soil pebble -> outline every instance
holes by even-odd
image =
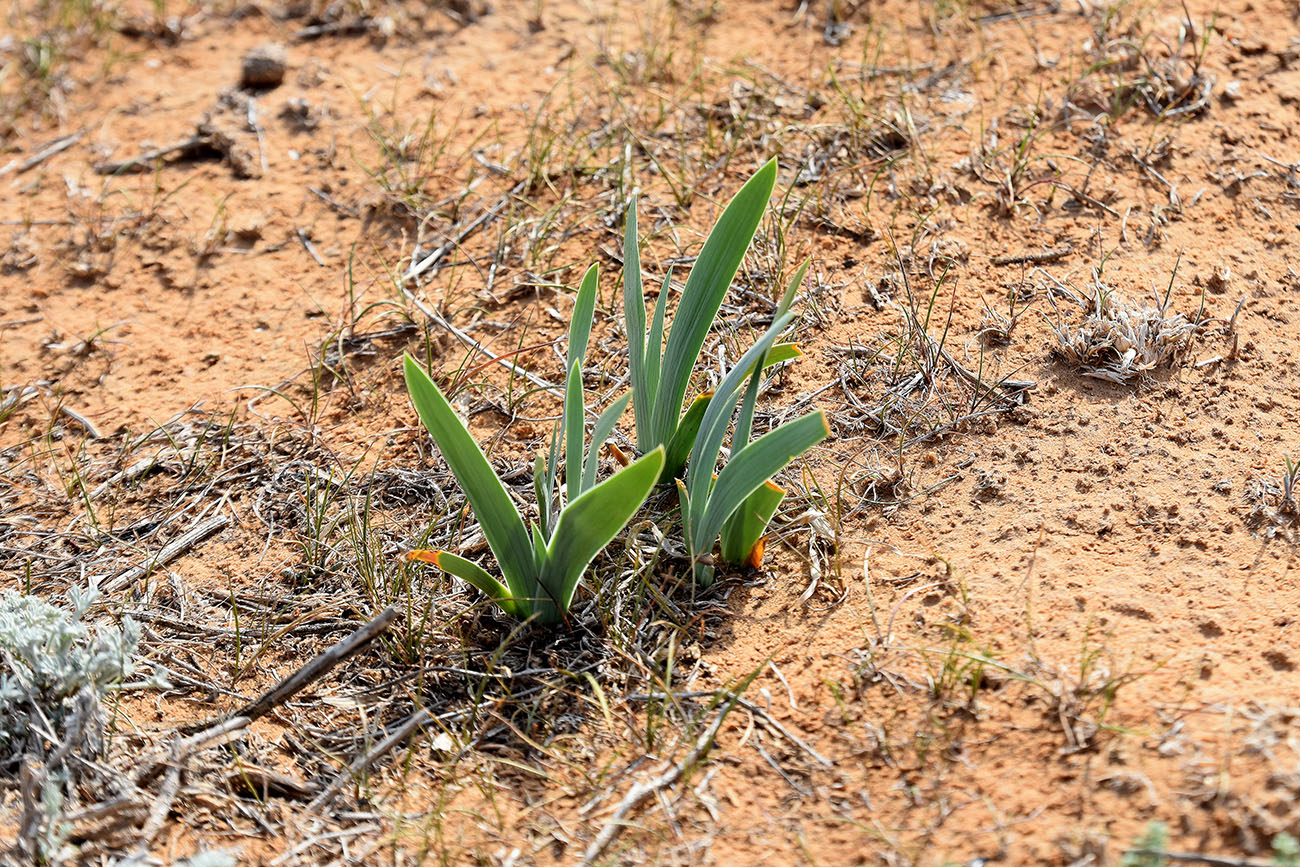
[[[287,52],[282,44],[271,42],[258,46],[247,53],[242,60],[240,85],[247,88],[265,88],[278,86],[284,80],[287,63]]]

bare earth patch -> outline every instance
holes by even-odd
[[[99,587],[88,625],[139,624],[142,677],[0,749],[0,834],[7,863],[177,863],[197,853],[247,864],[489,863],[1146,864],[1284,864],[1300,827],[1300,551],[1296,544],[1300,438],[1300,12],[1285,0],[1157,2],[599,2],[186,4],[11,2],[0,40],[0,586],[62,604],[69,590]],[[575,283],[593,261],[603,273],[585,384],[603,406],[626,390],[619,277],[624,210],[639,195],[646,286],[676,293],[718,212],[746,176],[776,155],[777,193],[706,346],[695,384],[705,391],[767,325],[782,287],[806,255],[813,266],[795,305],[802,357],[773,375],[759,400],[759,427],[820,407],[833,436],[788,471],[763,570],[723,573],[707,592],[693,587],[668,525],[640,524],[597,559],[566,627],[518,626],[461,583],[402,558],[409,548],[444,546],[489,563],[484,539],[405,396],[401,353],[427,361],[508,484],[530,492],[533,455],[550,434]],[[371,622],[372,629],[289,694],[273,690]],[[285,70],[240,83],[245,56],[284,47]]]

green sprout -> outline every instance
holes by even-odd
[[[622,531],[653,489],[664,467],[664,450],[659,446],[600,484],[596,483],[597,454],[584,449],[585,405],[581,375],[595,304],[597,273],[594,265],[581,282],[570,327],[564,409],[547,457],[537,456],[533,483],[538,497],[539,522],[526,527],[522,516],[484,454],[439,389],[414,359],[405,357],[405,379],[414,406],[464,492],[501,570],[501,581],[475,563],[446,551],[415,550],[407,558],[428,562],[483,591],[507,614],[548,624],[560,623],[569,608],[579,581],[594,557]],[[626,395],[599,415],[593,433],[594,450],[607,437],[631,397]],[[560,450],[565,456],[565,492],[556,488]]]
[[[817,410],[781,425],[755,440],[749,440],[763,368],[778,336],[794,321],[789,308],[809,266],[806,261],[794,276],[778,304],[774,320],[761,338],[745,353],[709,399],[699,423],[685,480],[677,480],[686,545],[696,580],[706,587],[713,581],[713,547],[721,534],[723,561],[756,565],[762,555],[762,534],[785,493],[769,480],[794,459],[822,441],[830,432],[824,413]],[[748,378],[748,385],[743,394],[728,463],[714,475],[734,409],[734,398]]]
[[[774,158],[755,173],[733,198],[715,224],[689,274],[665,342],[665,320],[670,281],[667,277],[657,299],[647,333],[643,284],[638,243],[636,200],[628,207],[624,243],[624,317],[629,346],[629,360],[638,451],[644,453],[660,445],[666,449],[664,482],[681,476],[711,397],[707,392],[697,397],[683,415],[682,410],[693,369],[725,296],[754,237],[775,185],[778,164]],[[771,365],[797,357],[798,353],[791,345],[772,346],[766,364]]]

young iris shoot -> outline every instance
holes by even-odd
[[[629,402],[627,395],[606,409],[594,423],[592,451],[585,449],[584,424],[586,410],[581,374],[594,313],[598,274],[594,265],[581,282],[570,327],[564,408],[548,454],[535,462],[534,487],[538,498],[539,520],[528,527],[506,488],[446,398],[414,359],[405,357],[405,378],[413,404],[463,491],[501,570],[500,580],[477,564],[447,551],[416,550],[407,558],[430,563],[482,590],[506,613],[552,625],[564,619],[580,580],[593,558],[623,530],[657,483],[664,464],[664,450],[658,447],[597,485],[598,449]],[[560,453],[564,458],[564,490],[557,485]]]
[[[677,481],[685,542],[695,580],[706,586],[713,581],[716,547],[723,562],[759,566],[764,550],[764,533],[785,493],[770,478],[830,434],[823,412],[811,412],[752,440],[755,409],[764,368],[799,356],[796,346],[775,342],[795,318],[789,309],[809,266],[804,262],[778,302],[771,325],[714,390],[700,395],[682,412],[692,374],[707,335],[752,240],[776,183],[775,159],[750,178],[723,211],[690,272],[665,340],[670,280],[666,279],[647,326],[638,244],[636,203],[629,206],[624,244],[624,308],[632,390],[603,411],[593,425],[590,450],[585,435],[586,408],[582,372],[595,312],[598,272],[593,265],[581,281],[570,326],[561,417],[545,453],[537,456],[533,470],[538,519],[527,525],[510,494],[443,394],[413,358],[405,358],[405,376],[412,402],[465,494],[499,566],[499,579],[479,565],[447,551],[413,550],[407,558],[430,563],[484,591],[506,614],[556,624],[566,615],[580,579],[596,555],[624,529],[659,481]],[[598,450],[630,403],[634,409],[637,449],[642,456],[597,485]],[[717,469],[739,398],[740,407],[731,439],[730,460]]]
[[[697,396],[683,416],[682,409],[694,367],[726,294],[753,239],[775,185],[777,165],[772,159],[748,180],[724,210],[707,239],[688,276],[664,344],[665,322],[670,279],[666,277],[653,311],[647,332],[644,290],[639,258],[636,200],[628,208],[624,240],[624,310],[638,450],[643,453],[662,445],[666,451],[664,482],[681,476],[711,396],[707,393]],[[765,362],[770,365],[798,356],[797,350],[787,345],[772,346]]]
[[[806,261],[794,276],[778,304],[773,321],[761,338],[745,353],[714,392],[701,417],[690,455],[690,465],[685,480],[677,480],[685,540],[696,580],[706,587],[713,581],[713,550],[720,535],[723,561],[756,565],[761,561],[764,531],[785,493],[769,481],[773,475],[830,434],[824,413],[818,410],[781,425],[755,440],[750,440],[757,397],[766,360],[781,332],[791,324],[795,315],[788,310],[809,266]],[[732,441],[730,460],[715,476],[714,472],[734,409],[735,397],[747,379],[748,385],[744,391]]]

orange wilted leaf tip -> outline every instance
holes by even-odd
[[[406,562],[418,561],[438,566],[438,555],[442,552],[423,549],[415,549],[408,552],[405,556]]]
[[[763,558],[765,551],[766,541],[766,537],[760,537],[751,550],[745,564],[752,568],[757,569],[761,568]]]
[[[630,462],[629,457],[615,444],[611,442],[607,444],[611,454],[617,463],[624,467],[628,466]]]

